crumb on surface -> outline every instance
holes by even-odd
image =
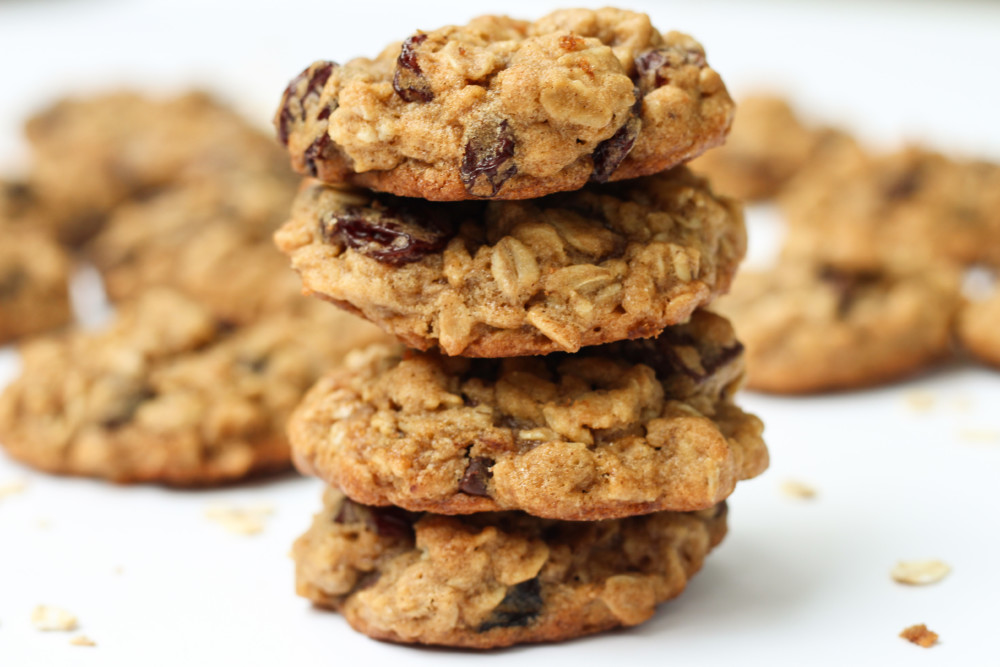
[[[23,480],[17,480],[13,481],[0,483],[0,499],[6,497],[24,493],[27,488],[27,482]]]
[[[918,412],[929,412],[934,406],[936,399],[932,393],[926,391],[914,390],[906,393],[904,397],[907,406],[912,410]]]
[[[812,487],[796,480],[785,480],[781,486],[781,490],[785,496],[800,499],[812,499],[816,497],[816,490]]]
[[[929,648],[937,642],[939,635],[927,628],[925,624],[920,624],[907,627],[901,632],[899,636],[913,643],[925,648]]]
[[[82,635],[77,635],[70,639],[69,644],[76,646],[82,646],[91,647],[96,646],[96,642],[95,642],[88,637],[81,634]]]
[[[31,615],[31,622],[38,630],[45,631],[71,631],[77,628],[78,622],[76,617],[71,613],[64,609],[52,606],[42,605],[36,606]]]
[[[243,507],[224,505],[215,505],[205,508],[205,517],[221,525],[229,532],[242,535],[252,535],[262,532],[265,519],[273,513],[273,508],[269,505],[255,505]]]
[[[933,559],[926,560],[904,561],[899,561],[891,572],[892,578],[897,582],[910,585],[924,585],[936,583],[940,581],[951,572],[950,566],[942,561]]]
[[[958,435],[961,440],[969,442],[988,443],[1000,442],[1000,431],[989,429],[978,429],[966,428],[959,431]]]

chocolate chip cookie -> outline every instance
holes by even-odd
[[[181,182],[194,183],[226,173],[287,173],[284,155],[271,139],[227,107],[204,93],[192,93],[165,99],[153,99],[130,91],[93,97],[64,99],[30,119],[25,128],[33,151],[32,184],[54,211],[56,232],[63,241],[74,245],[85,241],[100,229],[108,213],[118,204],[130,198],[143,197],[160,188]]]
[[[100,477],[119,482],[159,482],[179,486],[215,484],[289,466],[289,447],[283,430],[289,413],[315,379],[352,347],[380,338],[381,332],[360,320],[328,308],[336,321],[274,316],[244,328],[226,326],[205,307],[177,293],[155,289],[123,307],[111,326],[103,332],[77,331],[36,340],[23,347],[23,373],[0,397],[0,442],[15,459],[52,473]]]
[[[294,546],[297,592],[320,606],[338,610],[357,631],[388,641],[491,649],[518,643],[562,640],[644,622],[654,614],[655,606],[682,593],[688,580],[700,569],[706,556],[726,536],[726,503],[694,513],[661,512],[618,520],[591,522],[555,522],[514,512],[478,514],[459,517],[409,513],[393,508],[374,508],[356,504],[333,488],[325,493],[324,508]]]
[[[987,363],[1000,367],[1000,287],[994,282],[992,291],[966,302],[961,308],[957,322],[957,334],[962,345],[978,358]]]
[[[784,99],[770,95],[759,95],[745,98],[739,102],[731,131],[724,145],[710,150],[690,164],[692,170],[707,177],[718,192],[741,199],[756,200],[771,198],[778,194],[789,181],[811,161],[827,162],[829,153],[841,144],[854,142],[845,133],[829,128],[814,128],[803,123]]]
[[[953,268],[922,265],[909,270],[851,271],[821,265],[787,263],[767,272],[741,272],[730,294],[710,306],[730,318],[747,350],[748,388],[777,393],[802,393],[854,388],[889,381],[922,368],[949,352],[951,323],[959,301],[959,280]]]
[[[117,208],[100,234],[87,246],[88,255],[101,272],[108,294],[116,301],[134,298],[152,286],[168,286],[190,295],[229,322],[249,322],[269,312],[301,309],[311,301],[302,297],[299,282],[271,241],[272,233],[286,216],[295,189],[286,181],[234,175],[238,183],[226,183],[214,178],[200,184],[168,189],[148,199],[126,203]]]
[[[669,509],[685,511],[707,508],[729,496],[737,481],[755,476],[766,468],[768,460],[759,419],[736,408],[730,397],[743,379],[742,347],[724,318],[699,311],[689,324],[672,327],[655,340],[629,341],[544,357],[492,360],[449,357],[391,347],[375,347],[346,360],[344,367],[328,375],[310,391],[288,424],[296,463],[303,472],[314,473],[362,503],[449,514],[519,509],[537,516],[567,520],[596,520]]]
[[[713,194],[705,181],[681,167],[657,175],[613,184],[589,185],[584,190],[527,201],[435,203],[313,183],[302,190],[290,220],[276,236],[277,245],[290,257],[306,290],[357,312],[419,350],[438,345],[446,354],[483,357],[508,357],[577,350],[584,346],[655,335],[667,326],[685,321],[696,308],[726,290],[747,246],[742,211],[736,202]]]
[[[399,195],[433,200],[524,199],[583,187],[588,181],[604,182],[653,174],[689,159],[723,141],[733,116],[733,104],[718,74],[707,65],[703,47],[691,37],[675,32],[660,34],[644,14],[608,8],[560,10],[532,23],[499,16],[480,16],[465,26],[450,26],[429,32],[417,31],[372,59],[358,58],[341,65],[327,61],[317,61],[289,83],[274,121],[279,139],[287,145],[295,170],[331,183],[349,183]]]
[[[781,200],[790,227],[784,255],[854,270],[878,270],[888,263],[915,264],[927,261],[953,261],[961,263],[1000,264],[1000,165],[983,162],[961,162],[914,146],[890,155],[849,160],[845,168],[820,171],[817,178],[796,179]]]

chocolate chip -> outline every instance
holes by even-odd
[[[282,99],[281,109],[276,120],[278,139],[287,146],[293,123],[306,120],[306,105],[308,101],[319,97],[336,64],[330,61],[319,61],[311,65],[293,79],[285,89]],[[330,112],[328,107],[324,110],[328,118]]]
[[[535,620],[543,607],[540,582],[537,577],[518,584],[508,589],[505,596],[497,607],[493,611],[490,617],[478,627],[478,632],[485,632],[494,628],[521,627],[527,626]]]
[[[492,476],[490,468],[494,465],[495,461],[485,457],[472,457],[459,483],[459,489],[466,494],[477,496],[488,496],[488,481]]]
[[[632,108],[629,117],[614,135],[598,144],[592,155],[593,164],[592,181],[605,184],[618,167],[632,149],[638,136],[642,125],[641,114],[642,96],[637,86],[634,91],[636,101]]]
[[[393,78],[393,89],[405,102],[429,102],[434,96],[429,84],[425,77],[417,59],[416,47],[426,40],[427,34],[418,33],[409,37],[403,42],[400,54],[397,59],[397,64]]]
[[[329,243],[341,242],[363,254],[383,263],[398,266],[418,261],[429,254],[441,251],[457,231],[457,225],[443,213],[440,207],[430,206],[415,200],[385,197],[385,201],[375,200],[368,207],[354,206],[347,207],[341,211],[328,214],[320,221],[320,229],[324,239]]]
[[[471,195],[490,197],[495,196],[506,181],[517,173],[517,167],[514,161],[515,139],[506,119],[497,125],[479,127],[466,143],[460,171],[460,178]]]

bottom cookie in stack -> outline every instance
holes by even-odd
[[[454,516],[407,512],[394,507],[369,507],[355,503],[331,486],[325,494],[323,509],[294,546],[297,592],[318,605],[340,611],[354,629],[376,638],[399,642],[482,648],[492,648],[530,642],[557,641],[644,622],[652,616],[656,605],[681,594],[690,578],[699,571],[708,552],[722,541],[728,527],[726,502],[695,512],[659,512],[616,520],[577,522],[542,519],[519,512],[496,512]]]

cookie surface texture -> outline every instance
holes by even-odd
[[[297,592],[317,605],[340,611],[354,628],[375,638],[398,642],[481,648],[493,648],[520,643],[564,640],[620,626],[633,626],[650,619],[657,604],[681,594],[688,580],[701,568],[706,554],[723,539],[726,531],[726,504],[691,513],[662,512],[621,520],[593,522],[555,522],[515,513],[491,513],[458,517],[407,513],[394,508],[371,508],[353,503],[333,488],[325,493],[324,508],[294,547]]]
[[[731,122],[734,106],[718,74],[707,65],[703,47],[689,36],[675,32],[660,34],[643,14],[607,8],[599,10],[559,10],[533,23],[499,16],[480,16],[465,26],[450,26],[429,32],[417,31],[401,43],[390,45],[375,59],[358,58],[341,65],[327,61],[315,62],[289,84],[274,119],[279,139],[287,145],[295,170],[329,183],[347,183],[404,196],[435,200],[534,198],[559,191],[576,190],[591,180],[600,182],[638,177],[668,169],[722,142]]]
[[[312,389],[289,422],[289,433],[298,467],[337,486],[358,502],[449,514],[518,509],[537,516],[567,520],[616,518],[665,509],[687,511],[707,508],[727,497],[739,480],[756,476],[768,466],[761,421],[737,408],[730,399],[742,380],[742,349],[725,319],[700,310],[689,324],[670,328],[656,340],[632,341],[585,349],[572,355],[494,360],[456,358],[378,346],[349,357],[343,368],[328,375]]]
[[[356,311],[416,349],[438,346],[451,356],[508,357],[577,350],[584,346],[655,335],[669,325],[684,322],[698,306],[726,291],[747,246],[741,207],[735,201],[714,195],[705,182],[682,167],[653,176],[620,183],[589,186],[580,192],[555,194],[538,200],[510,202],[427,202],[317,184],[307,185],[299,195],[291,219],[274,238],[301,277],[305,290]]]

